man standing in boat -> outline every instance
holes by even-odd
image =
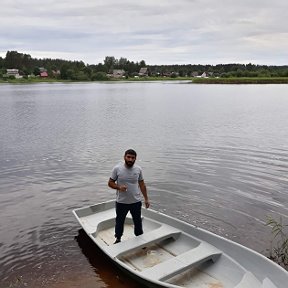
[[[124,158],[124,163],[120,163],[113,168],[111,176],[108,182],[108,186],[113,189],[117,189],[116,196],[116,214],[115,237],[116,238],[115,243],[121,242],[121,238],[123,234],[124,228],[124,223],[128,212],[130,211],[133,220],[134,226],[134,234],[137,236],[143,234],[142,222],[141,215],[141,208],[142,204],[140,191],[144,198],[146,208],[149,208],[150,204],[148,198],[146,186],[143,177],[142,168],[135,164],[137,153],[132,149],[128,149],[130,150],[125,151]]]

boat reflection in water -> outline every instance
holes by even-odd
[[[75,238],[82,252],[85,256],[94,270],[95,272],[95,278],[89,278],[87,282],[83,283],[85,288],[90,287],[89,285],[94,288],[95,287],[115,287],[120,288],[124,287],[135,288],[139,288],[139,284],[137,282],[130,278],[117,267],[111,261],[101,250],[88,236],[83,229],[79,229],[77,237],[76,235]]]

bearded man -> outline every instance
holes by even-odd
[[[115,237],[116,239],[114,244],[121,242],[121,238],[123,234],[124,230],[124,223],[128,212],[130,212],[133,220],[134,226],[134,232],[135,236],[143,234],[141,214],[142,201],[141,200],[141,192],[144,199],[145,207],[149,208],[150,204],[148,198],[147,189],[145,184],[141,167],[135,164],[137,153],[132,149],[128,149],[124,155],[124,163],[120,163],[113,167],[111,176],[108,182],[108,186],[113,189],[116,189],[116,210]]]

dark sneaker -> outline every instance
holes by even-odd
[[[122,242],[121,241],[121,239],[116,239],[114,243],[115,244]]]

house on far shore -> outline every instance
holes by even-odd
[[[147,67],[144,67],[140,69],[139,74],[140,77],[147,77],[149,74],[149,72]]]
[[[213,72],[205,72],[201,73],[201,71],[199,75],[199,73],[195,71],[196,72],[192,72],[191,75],[193,77],[201,78],[205,78],[212,77],[213,76]]]
[[[208,78],[208,73],[204,72],[200,75],[196,76],[193,77],[202,78]]]
[[[124,78],[125,76],[125,72],[126,74],[125,70],[121,69],[115,69],[111,72],[113,73],[107,74],[108,77],[115,78]]]
[[[9,76],[13,76],[17,79],[23,78],[24,77],[19,74],[19,69],[6,69],[6,74],[9,78]]]
[[[39,75],[41,78],[45,78],[48,77],[48,73],[46,68],[42,67],[39,67]]]
[[[48,74],[45,70],[44,72],[40,72],[40,76],[41,78],[45,78],[48,77]]]
[[[58,69],[56,70],[52,70],[52,73],[54,77],[61,75],[61,71]]]

